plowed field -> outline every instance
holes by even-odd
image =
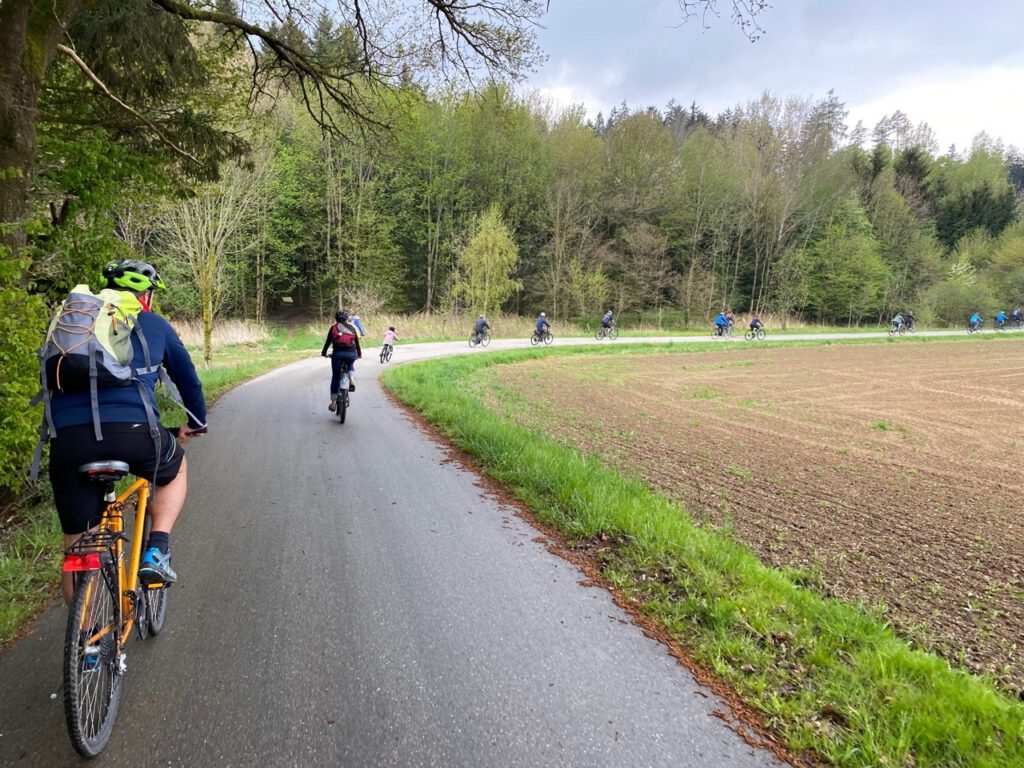
[[[1017,691],[1024,691],[1024,391],[1024,342],[893,344],[783,348],[732,346],[726,351],[680,354],[557,357],[492,369],[506,392],[523,397],[532,407],[516,409],[517,418],[562,442],[599,456],[609,465],[638,476],[683,504],[697,522],[728,529],[769,564],[798,568],[813,586],[831,595],[879,609],[907,637],[977,672],[989,672]]]

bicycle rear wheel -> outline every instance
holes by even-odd
[[[531,337],[530,341],[532,345],[536,346],[540,341],[540,336],[539,338],[538,334],[534,333]]]
[[[472,348],[476,346],[479,341],[478,335],[474,333],[470,336],[469,341],[469,347]]]
[[[598,340],[602,340],[605,335],[604,330],[605,329],[601,328],[596,331],[595,335],[595,339]]]
[[[78,580],[69,614],[65,640],[63,677],[65,714],[70,739],[75,750],[85,758],[95,757],[104,749],[111,735],[122,691],[122,676],[119,669],[118,646],[119,629],[116,597],[100,569],[83,573]]]

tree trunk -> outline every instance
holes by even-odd
[[[4,0],[0,7],[0,244],[9,246],[13,257],[25,243],[24,220],[27,212],[28,192],[37,146],[37,109],[39,95],[47,68],[56,54],[56,48],[65,27],[82,10],[83,0],[55,0],[43,3],[30,0]],[[20,270],[24,280],[25,270]]]

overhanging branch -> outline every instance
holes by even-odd
[[[70,58],[103,95],[119,107],[132,115],[142,122],[154,132],[164,144],[183,157],[201,166],[200,162],[195,156],[178,146],[172,141],[148,118],[115,96],[109,89],[92,71],[89,67],[77,54],[74,50],[62,44],[57,44],[57,50]]]

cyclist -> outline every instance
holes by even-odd
[[[975,330],[979,329],[982,322],[982,318],[979,312],[975,311],[971,316],[969,322],[970,327]]]
[[[132,333],[133,365],[142,386],[99,387],[96,393],[103,440],[96,440],[90,392],[52,392],[50,404],[56,436],[51,443],[49,474],[66,550],[98,523],[102,510],[102,486],[83,479],[77,469],[83,464],[103,460],[124,460],[136,476],[155,478],[154,495],[150,503],[152,529],[143,551],[138,577],[145,583],[174,583],[178,577],[171,567],[170,532],[185,503],[187,487],[187,462],[180,442],[159,423],[159,438],[151,436],[147,407],[159,417],[155,393],[161,365],[177,388],[189,413],[188,423],[180,428],[180,439],[206,433],[206,407],[202,387],[189,353],[168,321],[151,311],[154,290],[166,287],[153,265],[129,258],[107,263],[102,272],[107,287],[134,294],[143,308],[135,321],[144,341]],[[61,582],[66,602],[71,603],[71,573],[64,573]],[[145,367],[147,346],[152,368]],[[158,438],[159,456],[154,448]]]
[[[606,335],[614,325],[613,316],[613,312],[610,308],[604,315],[601,321],[602,328],[604,329]]]
[[[904,322],[907,327],[907,329],[913,331],[916,327],[916,321],[914,317],[913,312],[908,310],[904,318]]]
[[[725,318],[727,322],[727,333],[731,334],[735,321],[734,314],[730,311],[725,312]]]
[[[365,331],[361,323],[360,319],[358,315],[351,315],[351,323],[357,330],[360,338],[365,337]]]
[[[763,323],[760,318],[758,313],[755,312],[752,316],[749,325],[750,330],[755,331],[764,327]]]
[[[717,336],[724,336],[725,333],[728,326],[728,321],[725,312],[721,311],[714,319],[714,323]]]
[[[1019,306],[1012,311],[1011,317],[1015,325],[1020,325],[1024,320],[1024,314]]]
[[[361,351],[358,332],[351,322],[349,312],[340,309],[335,315],[335,322],[328,330],[325,342],[322,351],[322,356],[326,358],[328,347],[332,348],[331,360],[332,368],[332,377],[330,387],[330,396],[329,411],[336,411],[343,364],[347,364],[349,375],[349,391],[354,393],[355,389],[353,378],[355,360],[361,358]]]
[[[478,341],[481,339],[485,331],[489,331],[490,327],[486,319],[484,314],[480,314],[476,321],[473,333],[474,337]]]
[[[904,323],[903,315],[899,312],[897,312],[891,321],[892,328],[895,332],[899,332],[900,329]]]
[[[995,325],[998,330],[1003,328],[1007,318],[1006,312],[1001,310],[995,317]]]
[[[383,337],[382,346],[385,347],[391,347],[393,350],[394,342],[399,339],[395,331],[395,326],[389,326]],[[351,373],[350,375],[350,382],[351,380]]]
[[[537,318],[535,323],[536,333],[538,337],[542,337],[551,327],[546,318],[546,313],[542,311]]]

